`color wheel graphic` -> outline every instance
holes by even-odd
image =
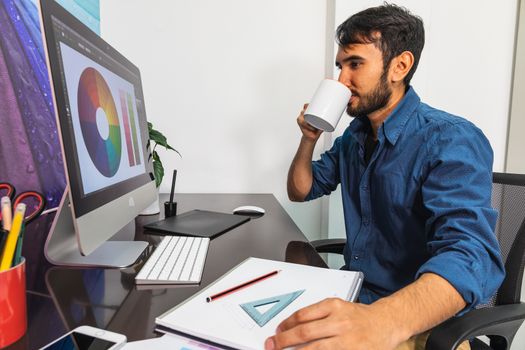
[[[96,69],[89,67],[82,72],[79,83],[78,92],[78,107],[80,124],[84,141],[90,157],[93,163],[100,173],[107,177],[111,177],[115,175],[120,165],[121,157],[121,134],[119,121],[114,100],[107,84],[103,77]],[[97,123],[97,109],[103,109],[109,125],[109,136],[105,139],[102,138]]]

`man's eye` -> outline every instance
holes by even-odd
[[[358,68],[362,63],[360,62],[351,62],[350,65],[351,68],[354,69]]]

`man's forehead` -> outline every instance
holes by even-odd
[[[382,57],[382,53],[375,43],[353,43],[355,44],[350,44],[343,47],[339,46],[336,59],[338,61],[344,60],[345,58],[353,56],[358,56],[366,58]]]

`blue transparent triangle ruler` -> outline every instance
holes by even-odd
[[[246,303],[240,305],[243,310],[261,327],[262,327],[279,313],[298,297],[306,290],[303,289],[290,293],[254,301]],[[275,303],[272,307],[262,314],[255,308],[270,304]]]

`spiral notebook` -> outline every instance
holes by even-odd
[[[182,334],[223,348],[248,349],[264,349],[264,340],[274,334],[277,325],[286,318],[299,309],[331,297],[336,297],[350,301],[356,301],[363,279],[363,274],[359,272],[328,269],[251,257],[245,260],[209,286],[184,302],[156,318],[157,330],[166,333]],[[278,274],[208,303],[205,298],[274,270],[280,270]],[[270,320],[263,322],[254,316],[252,307],[274,298],[285,304],[277,313],[271,310],[257,310],[262,316],[271,313]]]

